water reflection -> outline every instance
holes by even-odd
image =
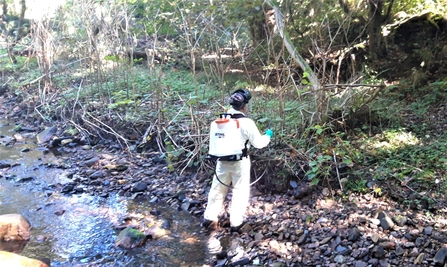
[[[135,202],[112,195],[107,198],[96,197],[85,194],[80,194],[69,196],[53,192],[49,193],[52,185],[69,181],[66,171],[58,169],[47,169],[48,164],[65,159],[49,154],[43,154],[36,146],[34,139],[26,139],[16,143],[12,146],[6,146],[0,142],[0,161],[6,162],[15,166],[10,168],[0,169],[0,214],[15,213],[21,214],[29,220],[32,226],[31,232],[32,237],[25,247],[15,248],[22,251],[18,254],[38,259],[46,258],[51,262],[51,266],[201,266],[206,256],[206,250],[204,242],[205,237],[200,232],[198,219],[185,212],[178,212],[169,207],[159,206],[155,207],[147,201]],[[144,217],[150,216],[150,211],[155,208],[158,210],[164,220],[171,222],[170,232],[167,236],[157,240],[149,240],[146,246],[128,251],[115,247],[115,239],[118,233],[114,226],[119,225],[126,215],[132,214]],[[5,138],[12,136],[14,127],[0,120],[0,137]],[[16,182],[25,177],[33,177],[25,182]]]

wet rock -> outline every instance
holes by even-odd
[[[188,211],[190,207],[190,201],[187,199],[185,199],[182,203],[180,207],[181,207],[181,210],[186,211]]]
[[[104,175],[103,171],[99,171],[101,170],[97,171],[96,171],[92,173],[89,177],[91,178],[89,179],[95,179],[102,178]]]
[[[0,251],[0,262],[2,266],[14,266],[21,267],[19,266],[28,267],[48,267],[48,265],[38,260],[29,258],[13,253],[4,251]]]
[[[30,239],[30,233],[29,231],[31,226],[29,222],[26,218],[19,214],[5,214],[0,216],[0,241],[21,241]]]
[[[84,186],[80,185],[79,185],[75,187],[74,190],[76,193],[83,193],[85,190]]]
[[[50,140],[56,132],[57,130],[58,129],[54,126],[47,128],[38,134],[37,135],[37,140],[39,144],[42,144]]]
[[[89,159],[84,161],[84,163],[83,161],[81,165],[83,166],[90,167],[91,167],[97,163],[100,159],[97,157],[93,157]]]
[[[14,138],[9,136],[5,137],[4,136],[0,136],[0,144],[5,145],[3,146],[9,147],[14,145],[15,140]]]
[[[69,183],[65,184],[61,191],[63,193],[69,193],[74,190],[75,184],[73,183]]]
[[[36,130],[35,128],[26,126],[20,126],[17,130],[21,132],[35,132]]]
[[[0,169],[3,169],[11,167],[11,164],[3,161],[0,161]]]
[[[36,179],[36,177],[32,176],[28,177],[23,177],[16,180],[17,183],[22,183],[31,181]]]
[[[109,170],[120,171],[124,171],[128,169],[130,167],[127,165],[121,164],[115,165],[117,164],[108,164],[103,167]]]
[[[62,210],[55,211],[54,214],[58,216],[60,216],[64,214],[65,212],[65,210],[61,209]]]
[[[143,233],[138,230],[128,227],[127,227],[119,233],[115,243],[116,246],[121,248],[130,249],[141,246],[145,243],[146,239],[146,237]]]
[[[142,192],[146,190],[147,188],[147,183],[143,182],[138,182],[134,184],[131,189],[131,192]]]
[[[154,224],[148,229],[146,235],[154,240],[159,239],[167,234],[167,230],[161,227],[157,224]]]

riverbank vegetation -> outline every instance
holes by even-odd
[[[33,16],[38,8],[23,0],[17,2],[2,0],[0,67],[1,71],[0,93],[10,98],[15,97],[26,121],[42,128],[59,123],[73,134],[81,136],[93,144],[100,143],[132,153],[143,153],[151,149],[162,152],[171,172],[210,172],[212,167],[204,160],[207,153],[208,127],[217,114],[228,107],[226,97],[237,88],[248,88],[254,95],[249,114],[261,129],[272,128],[275,134],[272,144],[253,156],[253,179],[265,174],[257,185],[260,190],[296,195],[302,184],[306,184],[330,197],[345,197],[351,194],[371,193],[378,197],[390,197],[406,203],[408,207],[444,211],[447,164],[445,127],[447,79],[447,28],[445,1],[355,1],[351,0],[327,1],[223,1],[106,1],[70,0],[38,16]]]

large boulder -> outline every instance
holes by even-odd
[[[0,266],[22,267],[49,267],[48,265],[38,260],[29,258],[13,253],[4,251],[0,251]]]
[[[19,214],[5,214],[0,216],[0,241],[26,241],[30,239],[30,231],[31,226],[29,222],[26,218]]]

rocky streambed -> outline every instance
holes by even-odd
[[[209,233],[202,231],[206,238],[207,254],[204,265],[213,266],[417,266],[445,266],[447,254],[447,235],[446,230],[447,220],[442,210],[437,214],[411,209],[404,203],[396,203],[385,197],[378,197],[372,194],[330,195],[320,188],[303,186],[300,190],[306,191],[300,194],[274,193],[262,193],[252,187],[251,204],[247,213],[247,223],[237,232],[230,233],[228,215],[225,211],[221,217],[220,226],[217,230]],[[155,149],[139,153],[126,153],[118,146],[112,142],[104,142],[92,145],[69,138],[62,138],[63,142],[52,148],[43,148],[46,152],[61,155],[58,159],[47,166],[46,168],[66,170],[66,182],[53,184],[48,190],[48,194],[62,194],[66,196],[88,195],[97,196],[105,199],[118,196],[138,201],[167,205],[174,212],[185,212],[196,218],[196,228],[205,209],[207,195],[210,185],[210,178],[207,174],[180,173],[168,169],[161,153]],[[68,135],[63,127],[55,127],[52,138],[60,138]],[[12,120],[20,111],[8,111],[4,108],[0,112]],[[26,130],[36,134],[40,133],[43,127],[30,125]],[[138,216],[129,216],[130,220],[139,221]]]
[[[210,249],[214,249],[214,255],[207,260],[210,265],[224,265],[232,262],[238,265],[293,266],[442,266],[446,263],[447,250],[446,219],[442,216],[410,210],[404,203],[395,203],[385,198],[377,198],[370,194],[349,196],[344,199],[337,200],[312,189],[302,198],[285,194],[264,194],[253,189],[247,223],[239,233],[230,233],[227,213],[222,214],[220,229],[210,234]],[[206,195],[210,185],[206,176],[196,175],[179,175],[174,172],[169,172],[160,155],[155,151],[141,155],[129,155],[97,146],[89,150],[77,147],[67,149],[66,153],[73,153],[65,161],[53,164],[51,168],[69,169],[68,182],[56,185],[52,190],[65,194],[91,194],[106,198],[115,194],[137,200],[145,199],[150,202],[167,204],[175,211],[187,212],[198,218],[202,216],[206,203]]]

